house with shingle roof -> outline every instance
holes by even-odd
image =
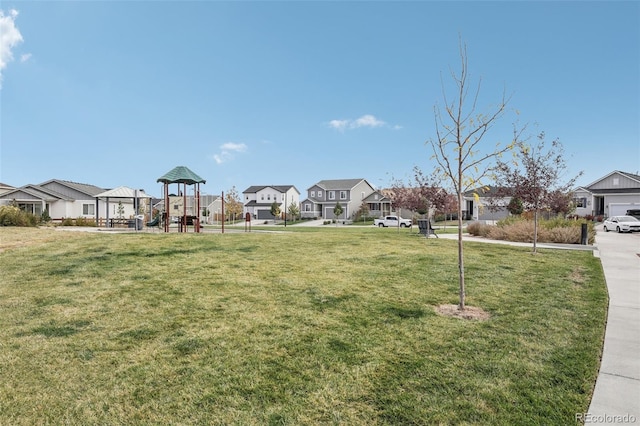
[[[354,179],[322,180],[307,189],[307,198],[301,202],[301,214],[303,218],[342,219],[353,219],[363,204],[374,204],[379,206],[381,210],[386,208],[385,206],[390,206],[390,200],[384,199],[382,194],[378,193],[380,198],[376,200],[375,197],[376,189],[368,182],[364,178]],[[333,212],[337,203],[340,203],[343,211],[339,218],[336,218]],[[371,199],[367,198],[374,193],[374,195]],[[370,212],[370,214],[375,214],[375,212]]]
[[[106,211],[107,205],[99,204],[96,197],[107,190],[94,185],[57,179],[52,179],[39,184],[29,184],[0,193],[0,205],[14,205],[27,212],[40,216],[46,210],[52,219],[73,218],[83,217],[93,219],[97,217],[107,217]],[[128,217],[134,214],[133,200],[121,200],[124,208],[123,217]],[[118,204],[114,203],[110,207],[110,217],[117,217]]]
[[[613,171],[588,185],[574,189],[574,201],[576,205],[576,209],[575,214],[579,216],[601,216],[608,217],[612,216],[625,215],[627,210],[640,209],[640,175],[619,171]]]
[[[250,187],[243,191],[243,214],[249,213],[253,219],[275,219],[271,212],[271,205],[275,202],[279,205],[282,215],[286,212],[291,204],[299,204],[300,193],[294,185],[256,185]]]
[[[16,188],[12,186],[1,182],[0,182],[0,194],[7,192]]]

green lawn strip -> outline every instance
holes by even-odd
[[[434,306],[457,302],[456,241],[425,239],[413,234],[364,229],[346,233],[339,229],[320,228],[293,232],[217,234],[91,234],[61,233],[43,238],[29,230],[28,237],[36,241],[12,247],[0,253],[0,306],[4,321],[0,333],[0,420],[1,424],[68,423],[74,424],[101,423],[315,424],[320,423],[369,424],[561,424],[573,422],[575,412],[586,412],[597,373],[606,312],[606,292],[600,263],[588,252],[542,250],[533,256],[528,248],[465,243],[468,304],[481,307],[492,315],[488,321],[467,321],[437,315]]]

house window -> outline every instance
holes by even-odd
[[[311,210],[311,205],[309,204],[305,204],[305,206],[304,207],[306,212],[310,212]]]
[[[587,207],[586,200],[585,196],[580,198],[574,198],[574,202],[576,207],[578,208],[582,208]]]
[[[83,215],[95,215],[95,205],[93,204],[83,204],[82,207]]]
[[[271,199],[271,195],[269,194],[267,194],[267,200],[270,200]]]
[[[335,198],[335,191],[329,191],[328,195],[330,200],[334,200]]]
[[[317,195],[319,199],[320,198],[322,197],[322,191],[318,191]]]
[[[261,194],[261,200],[264,200],[264,194]]]
[[[311,191],[310,195],[311,197],[315,197],[315,191]]]
[[[342,200],[346,200],[347,198],[347,192],[345,191],[340,191],[340,199]]]
[[[618,186],[619,184],[619,178],[613,178],[613,186]]]

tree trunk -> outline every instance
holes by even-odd
[[[534,230],[533,249],[533,253],[537,253],[537,248],[538,228],[538,209],[535,209],[534,214]]]
[[[464,266],[463,251],[462,228],[462,208],[463,194],[459,190],[458,195],[458,253],[459,275],[459,310],[465,311],[465,285]],[[462,181],[460,177],[460,182]]]

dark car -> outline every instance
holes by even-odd
[[[634,218],[640,219],[640,209],[632,209],[626,211],[626,215],[636,217]]]

